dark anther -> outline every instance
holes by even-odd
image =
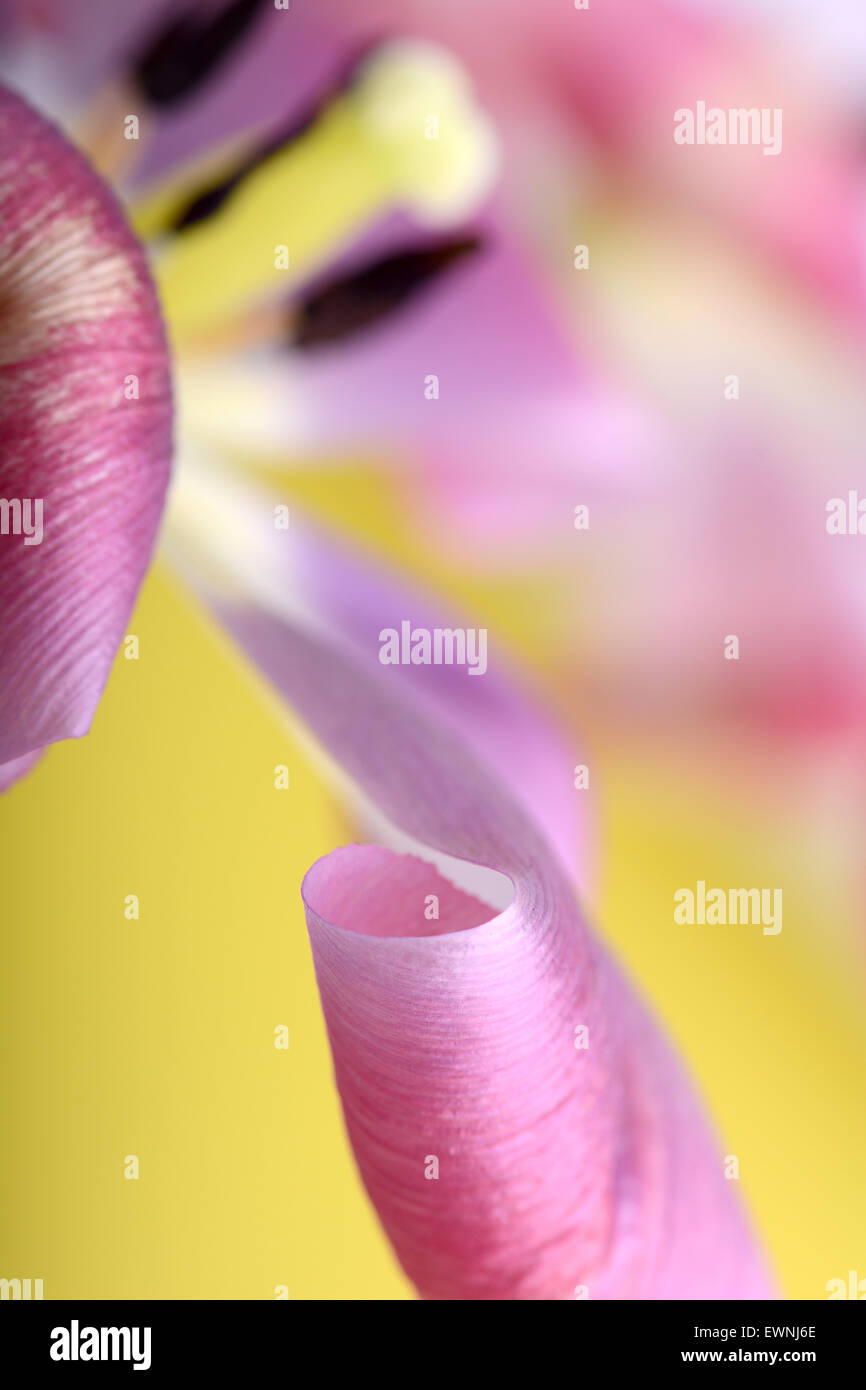
[[[292,341],[295,346],[308,350],[349,338],[386,319],[430,286],[441,275],[481,247],[481,239],[472,236],[424,249],[397,254],[381,260],[348,277],[331,283],[315,291],[294,309]]]
[[[225,57],[250,30],[258,14],[266,8],[265,0],[233,0],[213,16],[198,15],[194,10],[162,27],[150,40],[146,48],[133,62],[132,73],[135,84],[149,103],[155,107],[172,106],[189,97],[211,74]]]

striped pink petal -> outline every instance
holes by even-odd
[[[13,94],[0,89],[0,498],[2,502],[0,545],[0,765],[57,740],[87,732],[151,554],[169,475],[171,448],[171,410],[168,356],[156,300],[143,255],[111,194],[61,135]]]

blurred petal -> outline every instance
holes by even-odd
[[[143,256],[110,194],[79,156],[52,127],[11,94],[0,90],[0,413],[0,497],[31,513],[32,532],[0,535],[0,762],[8,762],[57,739],[82,735],[89,727],[151,553],[169,475],[171,448],[171,410],[168,359],[156,299]],[[38,507],[43,518],[38,537],[34,520]]]
[[[609,168],[643,185],[648,174],[666,199],[701,209],[709,218],[762,250],[774,268],[781,262],[846,311],[866,309],[866,284],[855,226],[862,182],[856,125],[841,127],[836,110],[838,83],[826,81],[812,57],[817,45],[786,18],[782,43],[769,44],[766,17],[731,13],[728,5],[707,5],[705,0],[622,0],[581,12],[569,4],[526,5],[522,0],[504,0],[497,5],[494,44],[490,16],[478,5],[407,6],[403,0],[323,0],[322,11],[353,43],[384,27],[403,33],[420,33],[450,48],[466,66],[502,133],[517,198],[521,198],[545,149],[537,146],[529,129],[542,115]],[[750,150],[726,150],[724,163],[702,161],[701,152],[676,146],[672,140],[673,111],[701,95],[725,107],[777,107],[784,110],[784,157],[755,160]]]
[[[172,562],[204,599],[253,662],[282,693],[280,655],[259,641],[261,614],[287,616],[318,632],[368,667],[379,670],[380,630],[409,621],[415,628],[455,628],[461,620],[380,565],[292,513],[289,531],[275,529],[275,496],[268,498],[216,468],[200,471],[187,459],[178,474],[166,530],[167,547]],[[413,699],[469,742],[537,818],[568,869],[586,889],[592,877],[592,850],[588,828],[587,793],[574,789],[574,767],[583,757],[541,713],[536,699],[502,654],[489,650],[485,676],[470,680],[464,667],[444,665],[394,667],[390,673],[395,683],[409,686]]]

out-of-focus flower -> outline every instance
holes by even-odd
[[[413,859],[352,848],[313,868],[304,889],[314,953],[350,1135],[371,1195],[409,1274],[427,1297],[763,1297],[769,1288],[697,1105],[663,1042],[581,920],[565,870],[580,873],[564,782],[573,760],[537,722],[518,683],[494,663],[484,682],[456,681],[448,670],[418,690],[417,672],[405,671],[405,689],[369,668],[372,635],[389,620],[442,621],[437,609],[292,518],[289,545],[280,546],[278,494],[231,476],[231,449],[203,429],[209,362],[240,401],[272,380],[274,344],[287,341],[299,352],[351,343],[444,275],[471,274],[476,241],[499,243],[474,286],[491,345],[524,350],[501,382],[471,342],[462,361],[453,316],[429,340],[460,373],[457,412],[434,427],[424,460],[448,507],[463,508],[459,472],[493,449],[511,486],[526,487],[527,451],[544,458],[540,534],[553,522],[556,498],[571,487],[570,440],[581,436],[585,485],[613,498],[650,477],[659,446],[636,407],[626,427],[599,375],[577,369],[565,336],[540,306],[497,218],[467,226],[488,195],[495,168],[495,138],[454,58],[416,41],[378,44],[340,73],[325,103],[291,112],[291,128],[260,131],[208,157],[188,130],[185,168],[150,141],[150,174],[168,174],[135,203],[134,223],[154,245],[154,271],[180,367],[179,479],[166,524],[167,550],[214,611],[396,829],[416,843],[511,879],[515,899],[501,914]],[[3,609],[10,633],[3,780],[25,773],[38,747],[86,727],[147,560],[166,482],[169,411],[164,343],[143,263],[102,188],[56,133],[12,97],[3,97],[2,158],[19,175],[20,146],[8,134],[12,119],[33,135],[36,223],[12,204],[22,238],[5,244],[4,296],[17,265],[39,265],[39,225],[56,237],[87,207],[72,248],[92,276],[58,288],[62,256],[47,265],[53,299],[24,302],[16,342],[34,345],[16,387],[31,414],[56,430],[2,467],[23,494],[38,485],[65,538],[47,550],[73,585],[37,632],[41,665],[28,664],[26,607]],[[107,171],[129,153],[111,138],[131,92],[170,142],[167,113],[205,83],[236,42],[251,41],[259,6],[238,3],[111,42],[128,60],[113,76],[106,50],[90,57],[108,84],[79,130]],[[98,323],[108,352],[101,389],[92,371],[80,414],[31,375],[57,347],[75,355],[83,344],[53,337],[66,309],[71,325]],[[63,463],[64,411],[98,452],[85,458],[93,494],[78,495],[78,462]],[[92,217],[103,210],[121,247],[104,299],[99,299],[106,241]],[[324,372],[307,436],[326,442],[333,402]],[[408,410],[394,435],[403,449],[426,432]],[[526,365],[531,413],[509,387]],[[476,513],[497,473],[486,468],[469,507]],[[439,1165],[439,1186],[424,1183],[423,1151]],[[13,597],[21,592],[22,548],[9,570]],[[57,720],[52,691],[66,692],[70,719]],[[432,893],[439,910],[430,931],[422,906]],[[437,399],[435,366],[418,385]],[[228,365],[244,349],[240,389]],[[386,422],[366,419],[360,427],[376,439]],[[122,318],[131,301],[140,310],[132,330]],[[81,505],[88,522],[69,525]]]

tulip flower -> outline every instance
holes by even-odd
[[[365,1185],[400,1260],[422,1297],[435,1299],[764,1298],[772,1289],[706,1119],[671,1049],[587,924],[574,889],[587,873],[586,837],[565,794],[575,756],[539,715],[529,692],[495,652],[482,682],[455,668],[387,669],[375,661],[373,636],[382,627],[454,627],[455,616],[294,514],[281,530],[278,491],[232,472],[230,431],[207,431],[208,370],[241,395],[236,430],[249,415],[249,395],[271,380],[275,342],[304,354],[353,342],[440,281],[482,268],[474,287],[496,338],[508,343],[508,307],[527,323],[541,400],[528,421],[467,347],[463,389],[477,366],[485,413],[467,434],[466,465],[481,440],[500,446],[507,474],[520,477],[527,441],[551,420],[547,483],[557,491],[575,427],[591,423],[588,478],[614,493],[653,464],[641,430],[624,430],[599,381],[580,371],[550,316],[533,301],[532,280],[487,204],[497,165],[497,139],[454,57],[414,40],[365,49],[300,120],[188,166],[165,168],[151,146],[151,171],[166,175],[134,204],[133,224],[153,245],[152,273],[111,192],[60,132],[13,94],[0,93],[0,409],[0,490],[8,502],[42,501],[45,532],[38,546],[13,531],[0,540],[0,789],[26,773],[46,744],[87,732],[154,546],[169,483],[173,417],[164,315],[180,382],[176,480],[165,519],[165,554],[313,733],[406,852],[348,845],[313,866],[302,885],[312,950],[348,1132]],[[231,4],[212,25],[181,20],[149,36],[93,116],[89,145],[105,167],[120,159],[106,116],[133,90],[156,120],[208,80],[234,44],[250,41],[259,6]],[[435,425],[429,458],[460,467],[460,422],[456,413]],[[442,121],[435,140],[418,135],[431,111]],[[406,411],[402,442],[421,431]],[[400,245],[386,230],[402,217]],[[230,371],[237,350],[248,375]]]

